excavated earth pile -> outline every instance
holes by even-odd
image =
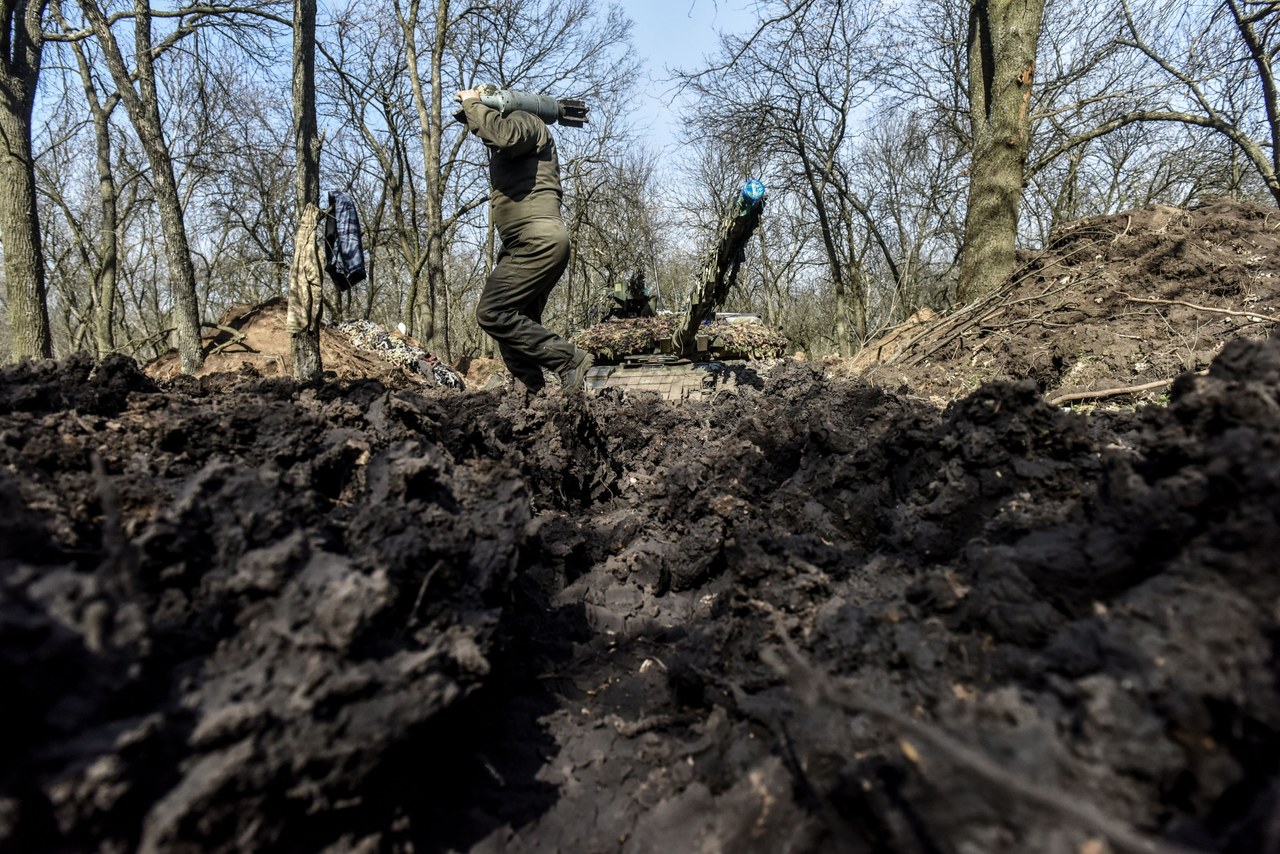
[[[1205,376],[1180,379],[1168,406],[1082,416],[1046,405],[1032,382],[991,384],[942,411],[863,383],[829,379],[806,363],[781,363],[764,383],[681,409],[647,396],[432,392],[359,381],[308,388],[242,373],[156,383],[123,359],[26,364],[0,373],[0,722],[0,846],[13,850],[943,851],[1280,850],[1280,717],[1276,650],[1280,587],[1280,341],[1230,343]]]
[[[1042,250],[1024,254],[1022,268],[1001,288],[942,317],[926,311],[879,337],[850,361],[835,360],[833,373],[857,373],[879,384],[949,400],[994,379],[1030,379],[1052,400],[1121,402],[1156,401],[1179,373],[1204,369],[1229,340],[1264,338],[1280,319],[1280,216],[1275,207],[1220,199],[1188,210],[1160,205],[1068,223],[1051,234]]]

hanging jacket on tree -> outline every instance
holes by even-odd
[[[326,252],[325,268],[339,291],[345,291],[366,278],[366,274],[359,221],[355,203],[350,194],[344,191],[335,190],[328,193],[328,209],[325,219],[324,239]]]

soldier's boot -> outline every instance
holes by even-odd
[[[573,361],[567,369],[560,374],[563,387],[570,390],[583,390],[587,374],[594,364],[594,359],[589,351],[578,349]]]

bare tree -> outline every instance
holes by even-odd
[[[404,9],[396,2],[396,14],[402,29],[407,71],[417,112],[422,145],[426,239],[424,262],[428,289],[423,336],[437,349],[436,309],[437,294],[444,286],[444,243],[447,226],[443,218],[442,205],[448,166],[442,162],[443,128],[443,69],[452,26],[450,0],[437,0],[431,9],[432,19],[428,28],[428,48],[427,52],[428,88],[423,87],[418,47],[421,0],[408,0]]]
[[[850,177],[859,198],[865,200],[859,211],[867,221],[867,229],[879,251],[867,255],[873,330],[900,322],[922,308],[943,306],[955,273],[957,250],[962,240],[964,191],[957,179],[970,154],[955,136],[942,131],[934,116],[906,107],[879,112],[871,118]]]
[[[1250,178],[1279,204],[1276,143],[1280,141],[1280,101],[1271,60],[1280,45],[1280,9],[1273,3],[1227,0],[1211,4],[1190,4],[1160,0],[1138,4],[1127,0],[1080,5],[1070,20],[1052,20],[1045,25],[1055,46],[1073,38],[1091,47],[1076,47],[1076,54],[1089,54],[1089,62],[1078,62],[1072,75],[1059,74],[1067,85],[1050,88],[1035,113],[1044,130],[1027,167],[1029,177],[1039,176],[1039,195],[1055,198],[1056,219],[1113,210],[1104,205],[1138,205],[1154,199],[1177,204],[1210,194],[1252,192]]]
[[[257,81],[236,64],[235,57],[228,57],[211,64],[206,114],[209,127],[198,133],[203,139],[200,149],[183,158],[186,164],[184,185],[193,189],[185,206],[188,231],[199,236],[196,258],[207,281],[201,283],[202,304],[208,314],[216,307],[255,302],[281,294],[287,287],[287,273],[296,225],[297,165],[290,93]]]
[[[203,360],[200,343],[200,308],[195,267],[185,221],[184,201],[163,117],[156,63],[158,58],[180,41],[215,25],[228,34],[244,31],[236,18],[242,13],[252,15],[254,22],[271,21],[289,26],[289,22],[271,13],[265,6],[247,7],[192,5],[164,11],[152,10],[148,0],[134,0],[131,10],[108,15],[98,0],[77,0],[87,25],[85,30],[61,36],[68,40],[92,34],[102,49],[103,60],[147,157],[156,206],[164,235],[173,322],[183,372],[197,371]],[[132,26],[131,69],[115,32],[116,26]],[[154,21],[174,22],[167,32],[158,39],[152,34]]]
[[[135,71],[130,70],[107,16],[95,0],[77,0],[104,53],[104,58],[117,90],[147,155],[157,204],[165,235],[165,247],[174,306],[174,323],[182,370],[190,374],[202,366],[199,305],[196,288],[196,280],[173,163],[164,132],[154,64],[157,48],[151,36],[151,11],[146,0],[135,0],[133,18]],[[189,24],[175,30],[172,37],[189,34]]]
[[[45,272],[37,208],[31,126],[33,108],[44,43],[41,20],[48,0],[5,0],[0,5],[2,31],[0,41],[0,236],[3,240],[9,316],[9,359],[52,356],[52,344],[46,296]]]
[[[115,333],[118,322],[116,311],[119,301],[117,280],[118,276],[119,189],[115,178],[112,148],[111,116],[119,102],[119,94],[114,92],[103,95],[99,90],[85,40],[73,39],[65,44],[74,58],[79,80],[93,127],[100,221],[98,225],[96,242],[86,232],[80,235],[80,255],[91,282],[94,299],[93,318],[93,335],[96,355],[100,359],[116,349]],[[62,32],[67,33],[73,29],[63,17],[60,3],[54,3],[53,12]],[[57,199],[66,213],[69,222],[76,223],[76,218],[59,195]],[[43,182],[47,188],[54,186],[54,182],[46,175]],[[97,252],[91,251],[95,242]]]
[[[1224,0],[1192,31],[1181,56],[1172,56],[1156,39],[1162,30],[1151,28],[1166,25],[1173,14],[1186,21],[1188,11],[1165,6],[1145,26],[1136,19],[1130,0],[1121,0],[1128,34],[1120,43],[1140,52],[1165,74],[1172,88],[1164,92],[1181,96],[1187,107],[1170,110],[1167,103],[1155,109],[1139,109],[1118,117],[1079,139],[1101,135],[1132,122],[1172,122],[1203,127],[1232,141],[1261,177],[1276,203],[1280,206],[1280,96],[1272,60],[1280,45],[1280,10],[1272,3]]]

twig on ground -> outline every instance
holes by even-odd
[[[664,714],[648,716],[634,721],[628,721],[615,714],[609,716],[609,721],[617,733],[626,738],[631,738],[649,731],[687,724],[698,720],[697,715],[687,714]]]
[[[220,354],[230,347],[242,342],[236,341],[228,341],[210,349],[206,356],[211,356]],[[251,348],[247,346],[245,348],[246,352],[256,352]]]
[[[119,508],[118,495],[113,482],[107,473],[101,456],[96,452],[90,452],[89,459],[91,472],[95,482],[102,516],[102,542],[103,558],[99,570],[107,584],[117,588],[114,592],[125,595],[133,595],[138,588],[136,576],[136,553],[124,530],[123,517]]]
[[[1175,378],[1168,378],[1139,385],[1111,388],[1094,391],[1086,391],[1070,393],[1056,396],[1047,400],[1048,404],[1056,406],[1071,401],[1098,399],[1142,392],[1164,387],[1172,384]]]
[[[1128,302],[1162,305],[1176,305],[1190,308],[1195,310],[1247,318],[1257,321],[1276,323],[1280,323],[1280,317],[1262,314],[1257,312],[1244,312],[1228,309],[1204,306],[1181,300],[1166,300],[1135,297],[1123,292],[1122,294]]]
[[[1111,244],[1113,247],[1120,239],[1128,234],[1132,225],[1132,216],[1128,216],[1126,219],[1126,223],[1124,229],[1112,237]]]
[[[246,339],[247,335],[238,329],[221,324],[215,323],[203,323],[202,327],[213,328],[230,336],[229,340],[223,342],[213,347],[208,351],[207,355],[215,355],[234,345],[242,343]],[[252,349],[245,345],[246,349],[252,352]]]
[[[1054,323],[1044,319],[1044,315],[1038,315],[1036,316],[1017,320],[1002,324],[984,325],[980,327],[982,330],[994,333],[1000,331],[1033,324],[1038,324],[1048,328],[1068,328],[1073,324],[1061,323]]]
[[[418,612],[425,596],[429,584],[441,565],[437,562],[425,573],[408,620],[405,628],[407,629],[416,625],[418,621]]]

